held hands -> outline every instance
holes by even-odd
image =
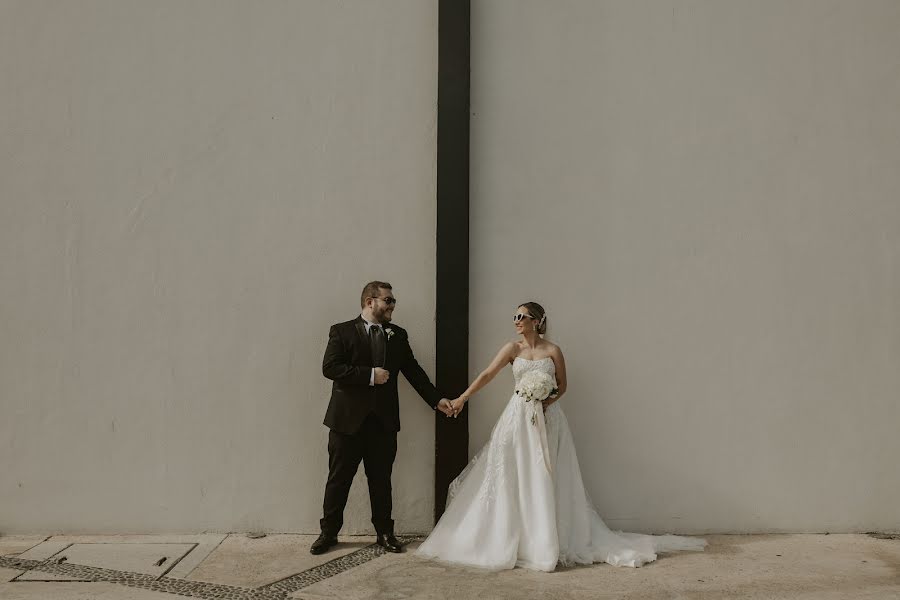
[[[447,416],[452,416],[456,418],[463,408],[465,404],[467,399],[461,396],[449,402],[452,412]]]
[[[451,406],[451,402],[446,398],[442,398],[438,403],[436,408],[448,417],[453,416],[453,414]]]
[[[390,372],[384,369],[379,367],[374,367],[374,382],[377,386],[385,383],[389,380],[390,376]]]
[[[446,415],[448,417],[457,417],[465,403],[465,399],[461,397],[451,401],[443,397],[439,402],[436,408]]]

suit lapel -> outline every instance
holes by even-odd
[[[367,335],[365,327],[365,322],[360,315],[356,320],[355,325],[362,350],[361,351],[361,356],[368,357],[369,366],[373,364],[373,358],[371,354],[371,349],[368,335]]]

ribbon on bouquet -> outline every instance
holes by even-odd
[[[541,451],[545,465],[547,469],[548,473],[552,473],[552,466],[551,464],[544,412],[542,403],[538,401],[536,402],[531,402],[533,412],[533,422],[538,430]]]

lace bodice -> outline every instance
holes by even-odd
[[[516,357],[513,362],[512,367],[514,378],[517,386],[521,378],[527,371],[538,370],[548,373],[550,376],[555,378],[555,365],[551,357],[547,357],[535,360],[531,360],[520,357]]]

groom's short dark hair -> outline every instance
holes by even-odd
[[[366,284],[361,295],[361,308],[364,308],[366,300],[371,297],[379,297],[379,289],[385,289],[392,290],[392,287],[390,283],[379,281],[373,281]]]

